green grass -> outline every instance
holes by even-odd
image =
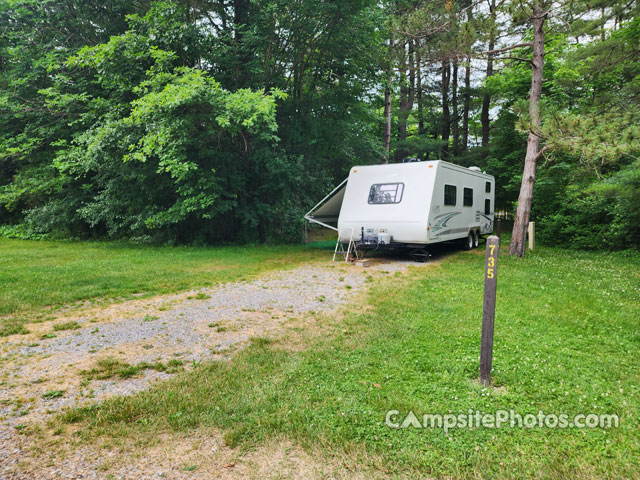
[[[211,296],[206,294],[202,292],[192,296],[188,296],[187,299],[193,300],[194,299],[198,300],[202,300],[211,298]]]
[[[58,324],[53,325],[53,330],[56,331],[74,330],[79,329],[81,328],[80,324],[76,321],[68,321],[70,322],[66,322]]]
[[[63,396],[65,392],[62,390],[51,390],[53,391],[49,391],[42,395],[42,398],[47,399],[53,399],[58,398]]]
[[[636,253],[589,253],[543,248],[521,260],[503,256],[499,260],[493,379],[498,390],[482,388],[477,383],[482,301],[483,256],[469,251],[446,259],[442,264],[412,271],[408,277],[386,277],[373,285],[367,299],[369,310],[357,305],[343,318],[326,318],[324,334],[309,336],[305,351],[287,349],[286,341],[266,342],[258,339],[228,362],[204,364],[150,390],[131,397],[111,399],[99,406],[69,411],[62,419],[80,423],[80,436],[150,436],[166,430],[184,431],[213,426],[224,430],[227,444],[251,447],[274,435],[285,435],[304,446],[324,449],[327,454],[350,449],[382,457],[391,476],[401,472],[438,477],[471,478],[633,478],[640,472],[640,331],[637,324],[640,301],[640,256]],[[488,413],[510,408],[519,413],[617,413],[620,417],[619,429],[458,429],[445,434],[441,429],[391,429],[384,425],[385,413],[393,409],[405,413],[466,413],[471,409]]]
[[[108,357],[97,361],[95,367],[89,370],[84,370],[79,373],[87,380],[93,380],[97,379],[102,380],[109,379],[114,377],[125,378],[130,378],[136,376],[145,370],[155,370],[160,372],[175,373],[181,370],[183,362],[177,359],[171,359],[165,364],[161,362],[150,363],[148,362],[143,362],[133,365],[123,362],[113,357]]]
[[[249,279],[272,270],[294,267],[301,263],[328,256],[326,252],[302,246],[259,246],[200,248],[176,247],[149,247],[101,242],[26,241],[0,238],[0,250],[2,257],[2,267],[0,271],[0,316],[12,316],[0,320],[0,336],[26,332],[24,324],[47,319],[41,307],[56,306],[86,300],[131,298],[135,294],[148,295],[163,294],[228,282]],[[204,299],[207,295],[200,293],[193,298]]]

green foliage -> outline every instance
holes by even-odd
[[[20,224],[29,210],[44,203],[65,185],[56,175],[51,163],[55,151],[54,142],[68,140],[73,129],[70,125],[77,119],[78,110],[49,108],[46,103],[46,97],[38,92],[50,88],[54,80],[51,68],[63,62],[79,48],[108,41],[110,36],[122,34],[127,26],[125,16],[142,10],[144,2],[118,0],[105,3],[79,0],[14,0],[0,2],[0,28],[3,33],[0,39],[0,224]]]
[[[80,219],[95,227],[103,224],[110,236],[142,238],[146,235],[167,239],[175,238],[177,228],[183,231],[182,240],[195,240],[199,228],[208,228],[202,221],[221,221],[221,216],[230,213],[245,190],[239,187],[244,182],[238,167],[252,164],[252,148],[272,148],[276,139],[275,100],[286,96],[276,90],[267,95],[262,91],[255,92],[245,89],[232,93],[221,88],[220,84],[199,70],[181,67],[169,72],[157,61],[147,72],[147,78],[132,90],[139,95],[127,109],[129,115],[118,118],[108,114],[90,129],[79,133],[72,144],[60,149],[54,163],[62,175],[72,176],[74,182],[84,183],[87,176],[101,178],[101,183],[84,186],[83,191],[93,194],[91,198],[85,195],[77,212]],[[229,189],[229,183],[234,175],[238,177],[239,184]],[[155,51],[154,58],[171,58]],[[231,162],[234,156],[245,162]],[[224,238],[222,229],[218,238]]]
[[[213,5],[192,8],[179,1],[167,0],[132,6],[105,35],[87,35],[92,41],[55,45],[42,45],[43,56],[33,51],[21,52],[32,62],[40,61],[40,76],[21,77],[21,73],[34,67],[8,62],[0,97],[7,134],[0,139],[0,223],[12,225],[6,234],[25,232],[21,236],[107,237],[176,243],[204,243],[220,241],[300,240],[302,213],[355,163],[378,152],[374,134],[375,118],[363,100],[370,90],[365,79],[374,79],[372,57],[357,48],[377,42],[373,2],[349,0],[349,4],[280,1],[237,3],[237,16]],[[20,0],[4,6],[13,22],[24,23],[36,13],[39,23],[64,22],[65,4],[50,1],[55,17],[29,0]],[[30,48],[10,24],[11,40],[26,49]],[[44,118],[34,122],[35,115],[21,119],[33,103]],[[283,45],[278,35],[291,28],[297,33]],[[10,93],[17,83],[29,88],[15,96]],[[351,12],[347,19],[342,13],[345,7]],[[8,42],[4,54],[12,53]]]
[[[392,131],[391,150],[397,160],[405,156],[434,159],[455,149],[445,135],[444,104],[448,102],[450,130],[461,127],[463,108],[468,112],[469,143],[447,159],[465,166],[478,165],[497,177],[497,208],[511,211],[517,199],[528,124],[527,101],[531,78],[528,45],[495,56],[495,74],[482,82],[478,57],[489,40],[530,41],[529,3],[497,2],[500,20],[468,1],[283,0],[186,2],[175,0],[89,2],[85,0],[13,0],[0,3],[0,215],[0,236],[22,238],[109,238],[172,244],[301,240],[303,213],[345,176],[352,165],[376,163],[382,158],[383,93],[391,77]],[[638,96],[640,92],[640,24],[637,5],[611,1],[560,3],[546,23],[542,142],[546,148],[534,201],[534,212],[543,229],[554,227],[540,237],[583,245],[589,215],[579,215],[580,191],[593,198],[587,209],[620,212],[625,189],[605,186],[640,155]],[[479,114],[485,93],[492,95],[490,141],[487,149],[479,147]],[[450,66],[458,64],[457,90],[443,82],[443,65]],[[628,221],[615,222],[616,238],[635,238]],[[566,166],[576,174],[553,178],[542,170],[565,172]],[[463,83],[467,65],[472,66],[469,89]],[[421,74],[421,87],[410,83],[417,69]],[[420,68],[408,67],[420,57]]]
[[[569,162],[574,171],[565,177],[567,183],[557,182],[557,188],[536,201],[540,222],[541,240],[570,244],[582,248],[636,248],[640,247],[639,214],[640,163],[636,160],[640,154],[640,113],[637,102],[637,80],[640,73],[640,21],[636,18],[629,21],[621,21],[620,27],[601,40],[569,49],[566,57],[558,62],[560,67],[554,72],[553,83],[555,91],[566,94],[553,96],[564,99],[549,106],[544,116],[543,136],[549,152],[547,160],[549,165]],[[554,208],[548,208],[550,202],[555,202]]]
[[[26,240],[38,240],[47,238],[47,235],[39,234],[35,233],[24,225],[0,225],[0,237],[5,238],[10,238]]]
[[[636,248],[640,247],[640,161],[636,161],[602,181],[593,182],[587,186],[571,183],[564,189],[558,187],[556,200],[559,207],[540,216],[540,239],[548,243],[565,243],[580,248],[592,249],[613,248],[619,249]]]
[[[637,18],[624,19],[620,9],[619,27],[612,30],[598,32],[600,37],[593,37],[593,28],[601,29],[604,25],[573,23],[570,32],[552,33],[547,39],[544,71],[541,142],[545,150],[540,159],[533,203],[532,220],[538,221],[538,238],[543,242],[568,245],[580,248],[638,248],[638,199],[634,192],[637,187],[638,157],[640,153],[640,112],[637,101],[640,66],[640,23]],[[529,130],[526,93],[530,79],[526,63],[509,63],[507,68],[487,82],[491,92],[503,99],[504,105],[493,127],[493,136],[486,168],[497,176],[498,205],[512,210],[517,200],[526,135]],[[577,44],[569,41],[569,35],[586,35],[588,39]],[[589,4],[578,7],[589,10]],[[513,53],[522,56],[526,53]]]
[[[574,155],[582,168],[592,170],[594,174],[599,176],[609,171],[618,169],[625,159],[633,158],[640,150],[640,109],[631,105],[624,111],[614,111],[595,114],[581,113],[559,113],[549,116],[546,120],[543,133],[548,139],[546,144],[556,152],[569,152]]]
[[[506,109],[501,112],[493,124],[492,141],[490,145],[488,157],[485,164],[479,164],[494,176],[496,180],[495,184],[496,206],[498,210],[509,212],[513,210],[518,198],[519,193],[526,146],[526,140],[524,135],[516,130],[517,115]]]

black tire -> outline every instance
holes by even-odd
[[[430,257],[430,255],[426,249],[415,249],[410,252],[411,259],[415,262],[420,263],[424,263],[428,261]]]
[[[472,248],[478,248],[479,244],[479,237],[480,239],[479,231],[475,231],[474,234],[474,247]]]
[[[474,237],[473,232],[470,232],[467,237],[463,240],[463,248],[468,251],[473,249],[474,243]]]

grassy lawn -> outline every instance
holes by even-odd
[[[0,238],[0,255],[2,262],[0,273],[0,316],[18,314],[19,319],[6,320],[0,324],[0,335],[20,332],[22,323],[37,319],[36,311],[46,306],[57,306],[86,299],[127,298],[134,294],[162,294],[225,282],[247,279],[271,270],[293,267],[319,256],[318,251],[298,246],[262,246],[203,248],[169,247],[147,247],[110,243],[27,241]]]
[[[481,388],[477,382],[481,319],[483,252],[466,252],[452,256],[439,265],[378,281],[363,301],[344,316],[323,319],[323,335],[307,333],[305,350],[289,348],[287,338],[273,342],[259,339],[230,361],[204,365],[133,397],[112,399],[100,406],[69,411],[58,421],[76,424],[75,433],[85,439],[101,436],[146,438],[151,442],[160,431],[190,431],[211,426],[224,429],[227,444],[249,449],[271,436],[284,435],[306,447],[319,448],[328,455],[347,449],[382,458],[389,475],[405,472],[439,477],[496,478],[637,478],[640,471],[640,333],[638,318],[640,299],[640,256],[636,253],[590,253],[544,248],[522,260],[500,257],[494,357],[494,389]],[[471,409],[489,413],[508,408],[522,415],[543,412],[561,414],[616,413],[620,418],[619,429],[482,428],[450,430],[447,435],[442,429],[391,429],[384,424],[386,411],[393,409],[405,413],[466,413]]]

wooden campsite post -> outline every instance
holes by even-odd
[[[480,381],[485,386],[489,386],[491,382],[492,359],[496,293],[497,279],[497,262],[500,237],[494,236],[487,237],[487,245],[485,263],[485,274],[482,329],[480,364]]]
[[[529,240],[528,244],[529,250],[533,251],[535,248],[535,222],[529,222],[528,227],[528,240]]]
[[[497,218],[495,222],[496,228],[496,233],[495,233],[498,238],[500,238],[501,234],[501,219],[499,218]]]

